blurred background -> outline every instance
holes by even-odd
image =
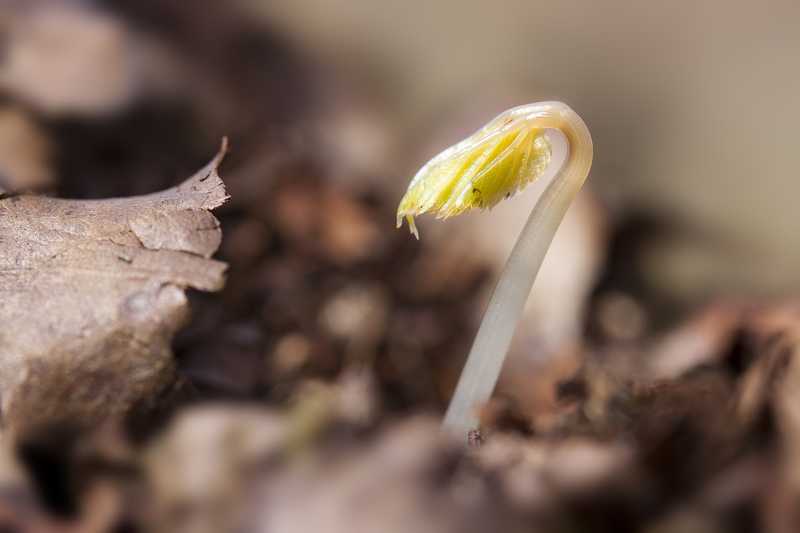
[[[763,502],[769,460],[744,453],[765,442],[783,442],[770,425],[724,446],[699,429],[686,436],[684,413],[648,447],[615,424],[639,419],[608,406],[639,397],[629,382],[681,378],[709,365],[724,365],[725,388],[707,385],[679,394],[676,404],[713,406],[736,390],[773,324],[794,328],[793,294],[800,279],[800,253],[794,234],[800,220],[796,126],[800,118],[800,4],[790,0],[751,2],[408,1],[254,0],[126,0],[88,1],[2,0],[0,4],[0,189],[77,198],[102,198],[149,193],[178,183],[210,158],[225,135],[232,147],[220,171],[232,199],[217,212],[225,234],[219,258],[229,263],[228,282],[221,294],[192,294],[193,319],[174,342],[184,387],[181,398],[129,430],[146,446],[144,479],[158,487],[146,517],[154,530],[225,530],[233,519],[221,508],[236,500],[253,531],[475,531],[511,520],[509,528],[559,524],[559,531],[604,531],[621,524],[632,531],[718,531],[791,530],[793,488]],[[544,183],[493,209],[442,222],[420,217],[421,242],[394,228],[394,210],[412,175],[428,159],[511,106],[542,100],[563,100],[583,117],[594,137],[595,161],[589,181],[561,227],[537,282],[493,403],[483,410],[487,423],[525,437],[510,461],[507,450],[478,462],[511,486],[509,500],[451,480],[439,482],[458,489],[434,520],[415,498],[395,517],[390,505],[376,504],[374,517],[342,511],[369,488],[347,476],[363,466],[346,463],[337,471],[282,475],[279,489],[259,478],[257,485],[282,505],[267,519],[246,504],[260,493],[228,469],[178,486],[193,466],[173,464],[163,458],[195,453],[196,442],[281,425],[249,411],[255,406],[315,419],[316,402],[342,404],[331,417],[350,429],[348,445],[374,448],[369,464],[397,463],[394,445],[430,457],[428,441],[455,385],[494,281]],[[33,461],[46,505],[72,520],[87,513],[74,455],[46,452],[56,471]],[[559,491],[504,477],[537,438],[577,434],[598,438],[552,459]],[[594,489],[640,459],[646,472],[629,483],[648,496],[598,502]],[[547,507],[575,487],[597,507]],[[377,444],[351,427],[406,434],[405,445],[383,435]],[[195,461],[229,463],[224,451],[207,444]],[[723,487],[752,487],[743,496],[702,492],[713,481]],[[209,404],[199,422],[171,423],[180,413]],[[728,458],[710,472],[699,466],[707,455]],[[312,513],[302,519],[294,499],[308,496]],[[420,495],[417,475],[396,485]],[[332,497],[347,483],[357,485],[342,502]],[[678,461],[687,473],[661,484]],[[196,484],[226,493],[194,497]],[[124,514],[126,527],[140,527],[136,513]],[[463,509],[473,507],[485,513],[481,523]],[[716,481],[721,471],[735,481]]]

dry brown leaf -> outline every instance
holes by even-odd
[[[209,164],[178,186],[151,195],[107,200],[67,200],[28,196],[0,199],[0,384],[3,424],[14,431],[27,430],[45,422],[64,421],[87,423],[125,411],[135,403],[156,393],[174,377],[170,340],[187,317],[186,287],[214,292],[223,286],[226,264],[210,259],[222,240],[218,221],[210,212],[228,199],[217,169],[226,149],[226,145]]]

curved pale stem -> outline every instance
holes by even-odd
[[[583,120],[568,106],[558,101],[536,104],[534,125],[546,129],[554,129],[561,132],[566,140],[568,153],[565,160],[534,207],[510,255],[489,303],[443,423],[445,429],[464,434],[478,426],[476,410],[489,399],[494,389],[515,330],[538,272],[557,229],[569,206],[587,178],[591,166],[593,151],[591,136]]]

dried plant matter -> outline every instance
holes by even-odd
[[[226,201],[225,187],[216,171],[224,153],[224,149],[207,165],[184,183],[159,193],[137,197],[96,201],[79,201],[20,196],[0,200],[0,383],[4,424],[18,431],[43,422],[66,420],[87,423],[110,414],[122,412],[138,400],[152,395],[172,377],[171,337],[184,321],[187,307],[184,289],[188,287],[209,291],[221,289],[226,264],[210,259],[222,240],[218,221],[209,211]]]

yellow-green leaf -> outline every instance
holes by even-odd
[[[511,196],[542,175],[550,160],[551,148],[543,129],[535,126],[518,107],[501,114],[468,138],[446,149],[423,166],[412,180],[397,209],[397,227],[401,226],[404,218],[408,221],[411,232],[418,237],[414,216],[430,212],[442,219],[457,215],[474,208],[486,209]]]

